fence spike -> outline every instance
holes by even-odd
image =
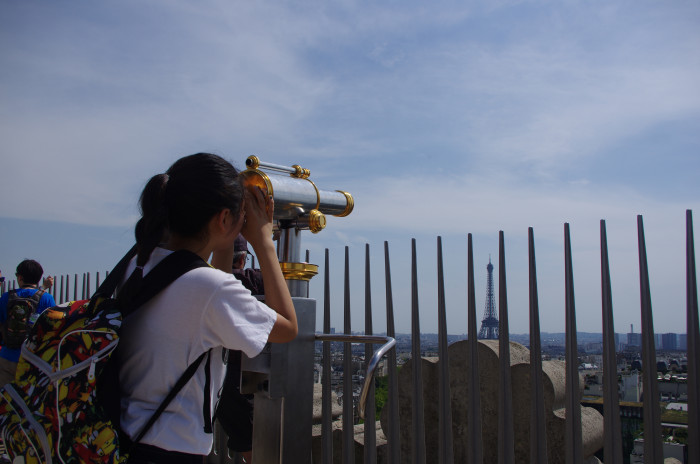
[[[508,311],[505,264],[504,235],[503,231],[499,231],[499,364],[500,368],[499,381],[499,464],[511,464],[515,463],[514,447],[515,443],[514,436],[511,372]]]
[[[565,435],[565,454],[567,463],[576,464],[582,464],[583,460],[581,416],[581,408],[579,398],[579,389],[580,383],[578,369],[577,341],[572,258],[569,223],[565,223],[565,300],[566,322],[566,364],[565,369],[566,387],[565,402],[566,406]]]
[[[439,446],[439,462],[449,464],[454,462],[450,382],[446,313],[442,244],[442,239],[438,235],[437,242],[438,319],[439,387],[439,435],[440,439]]]
[[[389,430],[387,435],[389,452],[388,454],[389,462],[396,463],[401,462],[400,427],[400,423],[398,403],[398,390],[396,349],[392,348],[387,357],[389,377],[388,378],[388,396],[387,400],[388,414],[389,419],[388,424]],[[394,320],[393,299],[389,252],[389,246],[387,240],[384,243],[385,267],[386,309],[387,331],[389,337],[395,338],[395,327]]]
[[[649,462],[663,462],[663,452],[661,438],[661,421],[659,407],[659,392],[656,375],[656,350],[655,346],[650,289],[642,215],[637,215],[639,251],[640,286],[642,322],[642,354],[643,382],[644,452],[645,460]]]
[[[644,224],[641,214],[637,218],[637,232],[639,243],[639,284],[642,314],[642,387],[644,391],[644,452],[645,460],[652,462],[663,462],[663,450],[661,440],[661,414],[659,410],[659,387],[656,380],[656,346],[654,340],[654,322],[651,312],[651,291],[649,285],[649,269],[647,265],[647,259],[646,242],[644,238]]]
[[[426,464],[426,459],[425,428],[424,419],[424,407],[423,390],[421,348],[420,339],[421,335],[419,317],[418,289],[416,247],[416,240],[412,239],[411,291],[412,297],[412,350],[413,372],[413,406],[412,411],[413,447],[412,464]]]
[[[364,464],[375,464],[377,460],[376,449],[376,429],[375,390],[373,382],[368,393],[365,412],[364,433]],[[371,287],[370,270],[370,246],[366,243],[365,250],[365,335],[373,335],[372,320]],[[365,375],[368,375],[368,367],[374,352],[373,344],[369,343],[365,343]]]
[[[354,464],[355,460],[354,453],[354,399],[352,381],[352,349],[350,343],[344,343],[344,362],[343,385],[343,464]],[[345,252],[344,285],[344,334],[352,335],[350,304],[349,258],[349,247],[345,246]]]
[[[322,462],[333,463],[332,417],[331,386],[331,349],[330,342],[322,341],[323,353],[322,403],[322,451],[323,457]],[[328,334],[331,332],[330,309],[330,291],[329,268],[329,251],[326,247],[325,252],[324,281],[324,333]]]
[[[697,285],[692,210],[686,210],[686,259],[687,269],[686,273],[687,281],[687,349],[688,371],[688,462],[700,462],[700,354],[700,331],[698,317],[698,306]]]
[[[613,311],[606,227],[605,221],[601,219],[600,224],[601,258],[601,276],[603,335],[603,381],[604,403],[604,459],[606,463],[621,464],[623,457],[620,413],[619,404],[616,353],[614,334]]]
[[[530,330],[530,385],[531,391],[530,432],[530,463],[548,464],[543,378],[541,348],[541,338],[535,255],[534,232],[532,226],[528,230],[529,283],[529,308]]]
[[[479,361],[478,352],[478,334],[476,314],[475,285],[472,234],[468,233],[468,337],[470,353],[470,364],[469,387],[470,396],[469,401],[468,432],[471,442],[467,444],[469,453],[468,458],[468,464],[483,464],[483,453],[481,415],[481,401]]]

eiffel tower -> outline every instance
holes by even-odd
[[[487,266],[488,277],[487,278],[487,291],[484,316],[482,322],[478,337],[480,339],[499,339],[499,323],[497,315],[497,310],[495,302],[493,276],[493,267],[489,256],[489,263]]]

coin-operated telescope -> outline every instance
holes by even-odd
[[[258,186],[274,198],[273,218],[280,264],[294,303],[299,331],[295,340],[286,344],[269,343],[261,354],[252,359],[242,355],[240,392],[256,394],[253,433],[253,464],[294,464],[311,462],[313,394],[313,369],[316,314],[316,300],[308,298],[309,280],[318,273],[318,266],[303,261],[300,256],[301,234],[305,229],[317,234],[326,227],[326,215],[346,216],[352,212],[354,205],[353,196],[341,190],[329,191],[319,189],[311,179],[309,170],[297,166],[287,167],[263,162],[253,155],[246,160],[247,169],[239,174],[246,188]]]
[[[303,262],[300,256],[301,242],[300,232],[306,230],[317,233],[326,228],[326,215],[342,217],[350,214],[355,206],[352,195],[341,190],[329,191],[319,189],[310,178],[310,171],[297,165],[287,167],[260,161],[256,156],[249,156],[246,161],[247,169],[240,173],[244,186],[258,186],[274,197],[275,207],[273,219],[275,230],[278,235],[278,258],[281,264],[282,270],[293,297],[308,297],[308,281],[318,272],[318,266]]]

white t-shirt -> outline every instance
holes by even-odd
[[[204,267],[189,271],[157,295],[125,320],[121,329],[119,347],[122,400],[121,427],[133,439],[154,412],[182,374],[201,354],[211,349],[211,410],[213,414],[225,373],[221,347],[242,351],[250,357],[256,356],[264,347],[277,317],[276,312],[256,299],[233,275],[210,267]],[[203,406],[206,362],[202,362],[194,376],[177,395],[141,441],[163,449],[201,455],[209,454],[213,441],[212,434],[204,434]],[[144,269],[144,276],[171,251],[156,247]],[[125,275],[130,275],[135,267],[133,259]]]

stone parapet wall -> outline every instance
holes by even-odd
[[[498,420],[499,408],[498,395],[499,373],[498,340],[480,340],[479,345],[479,357],[482,430],[484,462],[498,462]],[[466,462],[471,439],[467,432],[469,386],[469,341],[458,341],[448,348],[455,462]],[[510,351],[516,462],[528,463],[530,450],[530,354],[528,349],[518,343],[510,342]],[[547,361],[543,363],[546,426],[548,455],[550,464],[563,463],[565,450],[565,412],[564,408],[565,390],[565,364],[558,361]],[[422,363],[426,450],[429,461],[438,456],[439,412],[438,408],[439,358],[421,358]],[[412,433],[412,359],[399,370],[399,409],[402,458],[410,459],[413,440]],[[581,407],[584,458],[589,458],[603,446],[603,416],[593,408]],[[387,416],[384,411],[381,415],[382,428],[387,431]],[[582,377],[578,388],[582,396],[584,386]]]

